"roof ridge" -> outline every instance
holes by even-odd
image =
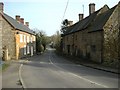
[[[25,32],[32,34],[35,34],[30,28],[25,25],[21,23],[17,22],[17,20],[16,20],[12,17],[8,15],[5,13],[3,13],[4,18],[11,24],[14,28],[19,30]]]

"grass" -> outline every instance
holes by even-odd
[[[2,71],[6,70],[10,65],[11,64],[6,64],[6,63],[2,65]]]

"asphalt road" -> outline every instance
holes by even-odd
[[[45,53],[41,55],[37,55],[27,59],[30,61],[26,61],[23,65],[21,69],[21,76],[24,83],[24,86],[27,88],[118,88],[118,75],[116,74],[111,73],[103,71],[90,68],[80,65],[73,64],[72,62],[68,61],[67,60],[63,58],[58,56],[55,54],[53,49],[48,49]]]

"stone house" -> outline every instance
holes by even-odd
[[[120,3],[119,3],[115,6],[112,8],[110,8],[106,5],[105,5],[101,8],[99,10],[95,11],[95,5],[96,4],[92,3],[90,4],[89,5],[89,16],[88,16],[84,18],[83,19],[84,15],[83,14],[79,14],[79,21],[72,25],[68,27],[67,27],[66,31],[62,36],[62,41],[63,53],[69,55],[71,55],[79,57],[90,60],[101,63],[104,61],[104,62],[108,62],[112,61],[110,59],[117,61],[118,61],[118,42],[119,28],[118,17],[119,19],[118,14],[120,10]],[[115,42],[111,43],[110,43],[113,37]],[[115,44],[117,48],[113,49],[113,47]],[[111,56],[109,55],[113,55],[112,58],[108,58]],[[111,47],[110,49],[109,47],[110,45]],[[109,50],[113,50],[112,52]],[[108,45],[109,43],[109,46]]]
[[[2,3],[0,3],[0,24],[1,30],[0,28],[2,35],[2,46],[3,60],[19,59],[20,58],[25,57],[29,55],[29,56],[33,56],[34,53],[36,53],[36,40],[35,33],[31,30],[30,30],[29,26],[29,22],[25,22],[25,25],[24,22],[24,18],[20,18],[20,16],[18,15],[15,16],[15,19],[8,15],[3,12],[4,6],[4,4]]]

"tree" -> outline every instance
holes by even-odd
[[[65,19],[62,23],[60,32],[61,31],[63,33],[65,33],[67,26],[68,28],[69,23],[68,19]]]
[[[51,40],[53,47],[55,47],[58,52],[60,49],[61,36],[59,31],[55,31],[57,32],[55,34],[51,36]]]
[[[43,30],[35,29],[34,29],[36,33],[36,48],[37,52],[43,52],[46,48],[47,43],[48,45],[48,38]]]

